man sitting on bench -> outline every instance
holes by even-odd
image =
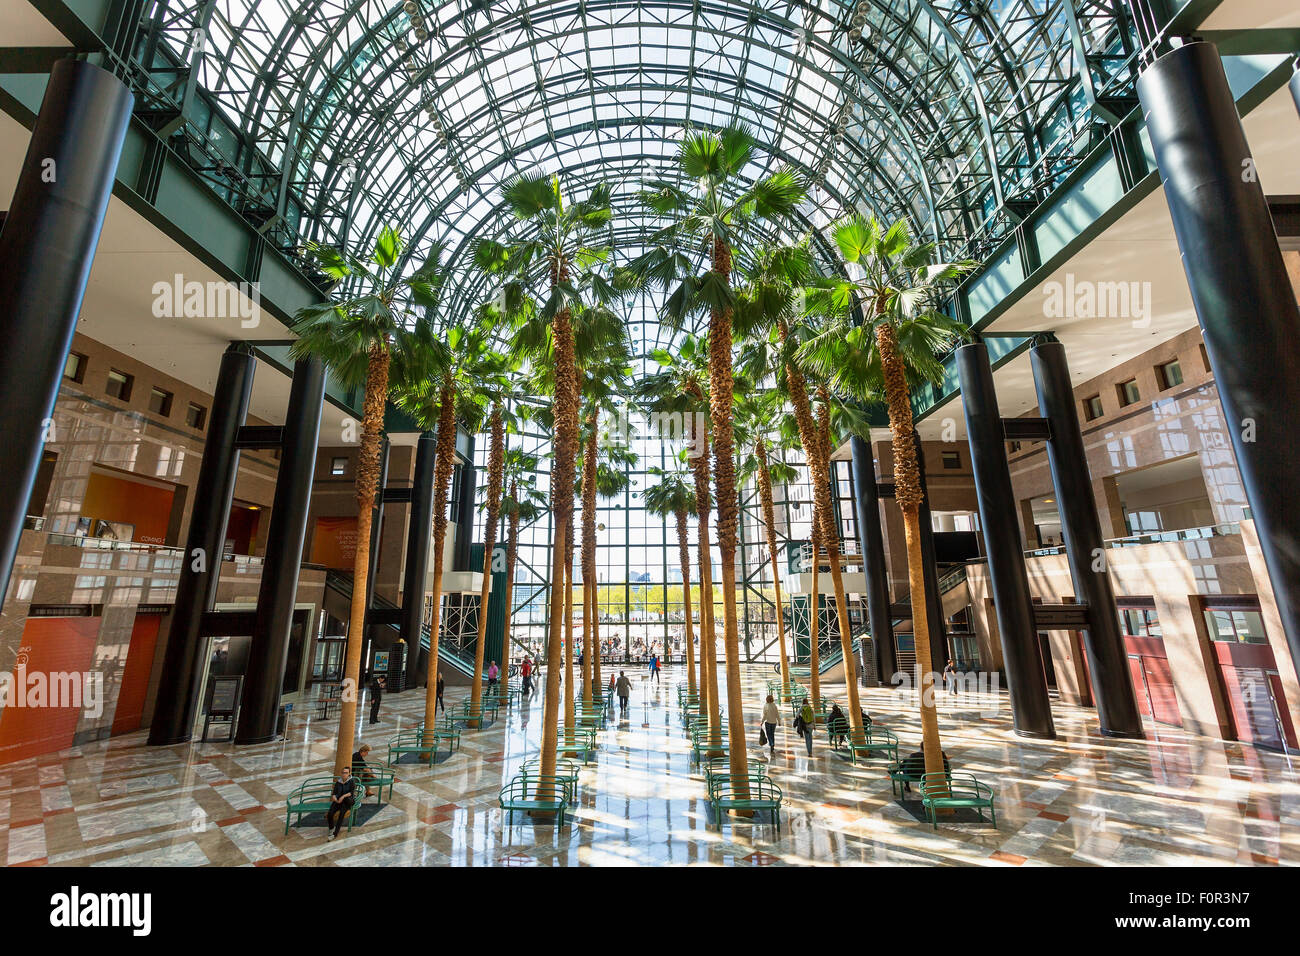
[[[364,797],[369,798],[374,793],[371,784],[375,783],[377,779],[370,769],[366,759],[372,748],[367,744],[363,744],[352,756],[351,763],[351,771],[355,778],[359,779],[366,788]]]
[[[348,816],[353,806],[355,798],[356,782],[351,775],[351,768],[345,765],[340,776],[335,779],[328,809],[326,813],[326,828],[331,831],[328,837],[331,841],[337,837],[344,821]]]
[[[901,761],[898,766],[905,778],[921,780],[926,772],[924,753],[920,750],[909,755]],[[951,772],[949,759],[946,752],[942,752],[945,775]],[[910,791],[910,779],[903,779],[903,789],[905,793]]]

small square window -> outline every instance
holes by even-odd
[[[346,474],[348,459],[345,457],[336,457],[331,459],[331,465],[330,472],[332,476],[342,476]]]
[[[959,469],[961,465],[959,452],[955,451],[943,451],[941,455],[943,469]]]
[[[1162,391],[1180,385],[1184,380],[1179,361],[1176,359],[1156,367],[1157,380]]]
[[[1015,453],[1021,450],[1021,441],[1012,441],[1008,443],[1010,453]]]
[[[110,369],[106,391],[108,395],[124,402],[129,402],[133,383],[133,377],[115,369]]]
[[[202,430],[204,426],[206,417],[206,409],[203,407],[194,403],[189,403],[186,414],[186,425],[197,430]]]
[[[172,393],[156,386],[151,388],[149,403],[149,410],[163,417],[169,417],[171,412],[173,397]]]
[[[1100,397],[1099,395],[1095,395],[1083,400],[1083,405],[1085,420],[1090,421],[1100,418],[1104,413]]]
[[[1135,379],[1131,379],[1116,386],[1121,407],[1125,407],[1137,403],[1140,399],[1140,394],[1137,383]]]
[[[87,357],[79,353],[70,352],[65,362],[64,378],[74,382],[83,383]]]

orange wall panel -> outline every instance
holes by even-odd
[[[94,617],[70,618],[31,618],[26,623],[11,686],[17,694],[20,668],[29,676],[38,673],[71,672],[86,673],[92,665],[101,619]],[[76,707],[17,707],[10,703],[0,714],[0,764],[65,749],[71,746],[82,711]]]
[[[115,707],[111,732],[114,736],[139,729],[152,670],[156,644],[162,618],[158,615],[138,615],[135,619],[120,688]]]

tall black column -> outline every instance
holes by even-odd
[[[418,663],[431,543],[430,537],[433,512],[433,485],[436,456],[436,438],[433,432],[425,432],[420,437],[417,444],[408,530],[402,601],[401,636],[407,645],[407,668],[406,683],[408,687],[416,687],[421,674]]]
[[[453,569],[458,571],[473,570],[470,566],[470,556],[475,520],[476,470],[472,463],[473,447],[471,442],[471,458],[461,467],[458,494],[458,505],[456,518],[457,530],[455,545]]]
[[[1118,611],[1107,566],[1103,539],[1063,344],[1054,341],[1037,345],[1030,352],[1041,415],[1050,422],[1051,438],[1047,443],[1048,457],[1076,599],[1089,606],[1089,625],[1085,645],[1101,731],[1105,736],[1140,738],[1144,736],[1119,623]]]
[[[1227,421],[1227,427],[1296,670],[1300,675],[1300,509],[1295,502],[1294,477],[1300,470],[1300,441],[1296,441],[1295,422],[1300,403],[1300,310],[1288,278],[1259,177],[1242,173],[1249,168],[1250,152],[1218,52],[1211,44],[1195,41],[1162,55],[1139,78],[1137,87],[1208,356]]]
[[[851,440],[853,478],[856,495],[855,510],[860,549],[863,557],[868,615],[876,661],[877,677],[882,686],[893,686],[897,667],[896,651],[889,606],[888,571],[885,556],[880,518],[878,485],[871,448],[864,439],[854,436]]]
[[[919,477],[923,497],[918,515],[920,527],[920,542],[926,593],[925,597],[931,654],[931,669],[937,673],[942,673],[948,660],[947,631],[939,587],[932,515],[930,510],[923,448],[918,434],[914,429],[913,436]]]
[[[4,440],[0,444],[0,607],[5,598],[42,452],[108,203],[134,99],[126,87],[111,74],[84,61],[60,60],[53,67],[0,238],[0,400],[5,419]]]
[[[240,455],[235,441],[247,415],[256,364],[249,346],[234,342],[222,357],[208,422],[203,452],[194,492],[193,506],[150,731],[149,745],[167,745],[190,740],[202,690],[203,615],[214,607],[227,527]]]
[[[1296,72],[1294,72],[1289,84],[1291,94],[1298,111],[1300,111],[1300,67],[1297,67]]]
[[[1004,432],[986,346],[979,342],[959,348],[956,355],[982,529],[1012,709],[1014,730],[1025,737],[1055,738],[1055,732],[1016,515],[1015,501],[1006,457]]]
[[[391,454],[391,443],[387,435],[382,435],[381,440],[377,491],[371,524],[366,581],[366,608],[363,620],[361,662],[363,681],[370,669],[371,651],[373,632],[371,612],[376,606],[375,581],[380,560],[385,507],[385,496],[384,491],[387,487]]]
[[[257,744],[276,739],[278,704],[281,696],[312,489],[326,374],[322,363],[315,358],[299,360],[295,365],[290,396],[286,412],[281,453],[252,638],[250,645],[235,744]]]

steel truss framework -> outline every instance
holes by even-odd
[[[466,315],[488,290],[467,266],[475,243],[520,229],[504,212],[498,185],[518,173],[557,172],[575,197],[600,180],[613,185],[615,212],[608,241],[620,259],[638,255],[659,225],[635,199],[643,181],[673,177],[677,144],[683,130],[742,122],[754,129],[763,150],[744,176],[752,180],[786,162],[801,170],[815,186],[790,231],[811,233],[824,269],[840,268],[824,226],[850,210],[910,220],[916,233],[936,239],[945,254],[981,259],[1132,106],[1138,46],[1125,0],[822,0],[811,2],[699,0],[461,0],[117,0],[121,14],[113,53],[140,93],[140,108],[212,185],[281,248],[294,251],[308,238],[363,249],[385,223],[400,228],[416,261],[441,242],[460,277],[444,310],[449,319]],[[755,650],[770,641],[770,583],[756,503],[746,494],[740,579]],[[550,540],[549,517],[526,530],[515,602],[522,618],[543,601]],[[672,347],[674,336],[657,324],[654,300],[646,297],[630,306],[629,329],[642,360],[656,347]],[[798,538],[787,487],[778,537]],[[663,583],[676,567],[675,543],[664,538],[660,548]],[[544,451],[549,439],[538,434],[521,440]],[[629,533],[607,547],[633,547]],[[659,463],[657,450],[633,470]]]
[[[1094,126],[1114,120],[1132,94],[1134,43],[1123,0],[878,0],[795,2],[564,0],[438,3],[422,0],[120,0],[140,21],[127,41],[152,109],[179,110],[182,129],[228,157],[230,168],[210,167],[286,248],[307,237],[360,247],[384,223],[398,224],[420,254],[438,239],[461,261],[476,239],[502,230],[497,184],[518,171],[561,171],[575,193],[597,178],[615,183],[624,250],[651,228],[632,202],[641,181],[664,174],[682,129],[743,121],[755,128],[766,151],[751,173],[788,161],[821,185],[802,215],[804,228],[817,228],[849,209],[907,218],[950,251],[979,256],[1057,183],[1094,139]],[[195,106],[197,89],[215,109]]]

